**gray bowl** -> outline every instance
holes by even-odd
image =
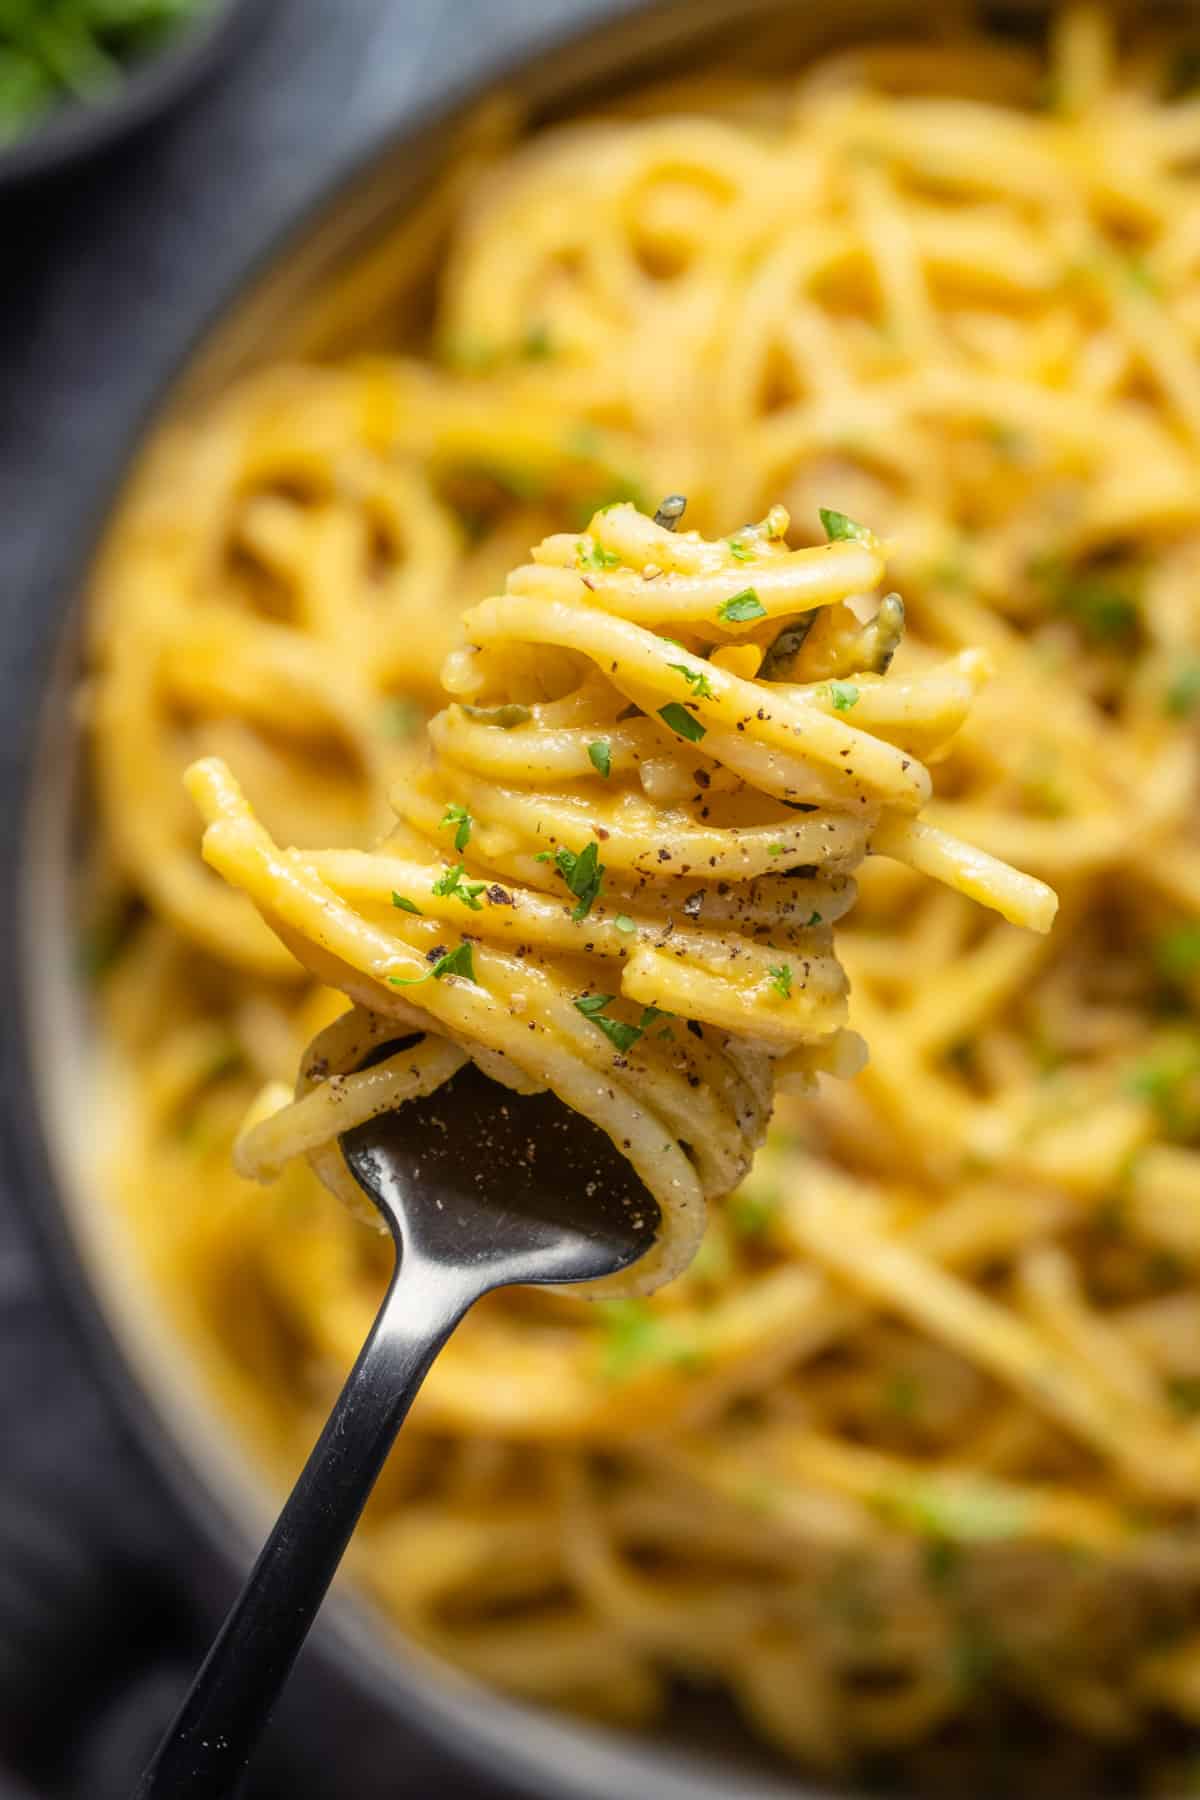
[[[189,1523],[187,1562],[198,1601],[215,1623],[245,1573],[275,1504],[236,1446],[145,1286],[131,1274],[111,1212],[94,1195],[87,1113],[96,1104],[95,1055],[85,998],[72,975],[72,873],[86,816],[86,782],[70,699],[80,662],[81,591],[104,517],[120,486],[93,473],[89,491],[103,497],[59,558],[59,597],[30,628],[28,711],[7,732],[9,799],[21,816],[20,840],[0,885],[0,952],[17,1005],[1,1013],[7,1167],[86,1344],[168,1505]],[[544,1800],[778,1800],[830,1796],[749,1739],[711,1695],[687,1700],[651,1739],[569,1722],[500,1698],[403,1641],[369,1605],[342,1591],[326,1607],[283,1707],[283,1723],[307,1757],[312,1796],[381,1800],[403,1793],[462,1792],[451,1770],[495,1793],[518,1793]],[[301,329],[310,304],[426,193],[488,90],[501,84],[524,100],[535,122],[564,117],[620,87],[718,54],[730,38],[785,28],[794,58],[888,27],[913,27],[917,0],[846,0],[835,10],[755,0],[661,0],[565,40],[550,41],[427,114],[403,119],[242,275],[180,359],[155,413],[115,462],[126,468],[147,429],[272,357]],[[1016,3],[999,15],[1008,28],[1039,19],[1041,7]]]
[[[164,46],[133,65],[115,90],[88,101],[67,98],[25,136],[0,149],[0,190],[37,177],[48,175],[87,159],[165,111],[205,80],[234,49],[241,32],[263,0],[213,0],[208,16],[183,24]]]

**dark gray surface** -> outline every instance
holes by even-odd
[[[618,0],[269,0],[241,59],[182,110],[79,171],[0,198],[0,661],[0,788],[6,800],[4,851],[15,855],[15,720],[29,705],[40,666],[34,628],[60,592],[73,547],[105,500],[135,422],[147,411],[185,344],[240,270],[358,149],[374,143],[392,120],[553,27],[619,10]],[[140,1744],[169,1709],[194,1651],[194,1629],[170,1569],[186,1549],[93,1381],[7,1196],[0,1190],[0,1759],[33,1771],[39,1793],[103,1800],[126,1795]],[[317,1775],[296,1770],[279,1747],[258,1792],[301,1800],[330,1791]],[[396,1795],[429,1792],[426,1776],[397,1774]]]

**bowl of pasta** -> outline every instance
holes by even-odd
[[[106,1365],[210,1544],[249,1543],[307,1450],[387,1281],[385,1247],[323,1179],[363,1042],[430,1033],[386,1078],[424,1093],[473,1054],[489,1074],[548,1082],[625,1143],[667,1222],[649,1276],[598,1298],[517,1290],[481,1303],[440,1357],[385,1473],[320,1640],[380,1732],[353,1791],[387,1793],[387,1745],[417,1722],[465,1767],[542,1796],[1191,1792],[1200,1740],[1200,867],[1192,841],[1200,752],[1200,35],[1178,20],[1075,4],[928,20],[892,3],[805,13],[765,4],[652,6],[546,52],[382,146],[220,312],[137,447],[47,685],[21,874],[29,1152],[75,1292],[104,1321]]]

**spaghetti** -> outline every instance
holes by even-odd
[[[189,770],[188,785],[206,815],[205,860],[248,895],[309,972],[357,1002],[369,1042],[380,1042],[380,1018],[431,1034],[363,1074],[331,1054],[331,1040],[351,1046],[341,1020],[307,1054],[296,1103],[273,1111],[270,1091],[234,1154],[241,1173],[270,1181],[290,1157],[308,1151],[327,1186],[355,1201],[335,1141],[348,1125],[438,1087],[468,1055],[504,1085],[551,1089],[610,1135],[660,1202],[661,1225],[653,1248],[632,1270],[586,1287],[587,1294],[650,1292],[683,1271],[704,1235],[704,1203],[737,1187],[765,1134],[777,1077],[795,1092],[812,1092],[818,1072],[853,1074],[863,1061],[860,1041],[845,1029],[846,987],[831,929],[855,897],[851,876],[873,836],[914,867],[933,862],[949,881],[1020,922],[1047,930],[1057,903],[1047,886],[914,820],[931,784],[915,749],[942,752],[966,715],[980,667],[972,652],[912,683],[882,683],[899,641],[904,609],[894,594],[860,620],[883,566],[871,533],[839,513],[822,513],[832,541],[822,549],[786,550],[786,511],[717,544],[640,515],[627,501],[597,512],[585,534],[548,537],[496,596],[466,612],[470,646],[451,655],[443,678],[459,698],[429,723],[435,759],[396,793],[400,824],[374,853],[281,851],[270,841],[223,762],[209,758]],[[432,861],[448,833],[459,861]]]
[[[789,78],[725,70],[457,166],[446,192],[326,301],[300,356],[247,379],[159,436],[121,513],[96,580],[90,710],[104,843],[90,885],[105,1034],[124,1072],[110,1165],[133,1245],[246,1441],[282,1473],[301,1461],[376,1307],[388,1254],[297,1160],[265,1191],[229,1171],[238,1124],[264,1079],[291,1083],[305,1046],[344,1012],[345,998],[308,979],[247,902],[203,867],[182,771],[200,757],[224,758],[274,839],[325,865],[391,829],[388,793],[421,794],[415,752],[447,656],[464,645],[458,605],[492,593],[545,533],[587,523],[602,502],[687,490],[690,522],[715,535],[783,499],[800,541],[819,542],[818,503],[833,503],[881,532],[909,626],[884,690],[980,645],[995,671],[934,774],[917,869],[871,855],[837,939],[869,1065],[780,1113],[742,1188],[715,1204],[689,1270],[653,1296],[598,1303],[517,1291],[480,1304],[436,1363],[358,1539],[357,1572],[403,1628],[486,1683],[632,1725],[657,1719],[676,1679],[729,1690],[757,1730],[821,1769],[968,1740],[994,1756],[1002,1708],[1031,1709],[1073,1748],[1055,1788],[1099,1789],[1083,1745],[1132,1746],[1200,1716],[1200,862],[1194,842],[1200,691],[1200,114],[1187,42],[1150,32],[1123,43],[1105,14],[1075,6],[1055,18],[1048,53],[947,25],[939,41],[863,44]],[[931,882],[946,833],[1035,871],[1062,895],[1063,921],[1049,938],[1023,932]],[[384,354],[422,255],[444,245],[431,351]],[[456,754],[483,729],[503,748],[520,735],[450,711],[439,728]],[[564,907],[564,887],[540,864],[521,886]]]

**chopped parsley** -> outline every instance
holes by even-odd
[[[445,337],[440,346],[441,359],[451,368],[467,373],[485,373],[494,368],[500,360],[500,352],[496,344],[482,337],[464,332]]]
[[[931,1587],[943,1589],[951,1585],[959,1572],[961,1561],[961,1551],[959,1545],[944,1537],[934,1536],[929,1540],[924,1549],[923,1564],[926,1581]]]
[[[707,674],[702,671],[694,671],[685,664],[673,663],[666,666],[673,671],[681,674],[696,698],[712,698],[713,692]]]
[[[461,854],[466,848],[470,840],[473,823],[472,817],[466,808],[456,803],[451,803],[447,807],[440,824],[440,828],[455,827],[454,848]]]
[[[1123,267],[1126,278],[1130,286],[1144,293],[1157,296],[1162,291],[1157,277],[1143,257],[1136,255],[1131,255],[1123,259]]]
[[[539,472],[516,463],[506,464],[496,461],[481,460],[464,462],[456,467],[455,474],[468,482],[488,481],[517,501],[533,502],[544,498],[546,494],[546,482]]]
[[[793,981],[793,972],[791,966],[786,964],[782,964],[768,968],[768,973],[773,989],[785,1000],[791,997]]]
[[[1200,702],[1200,659],[1193,659],[1182,664],[1172,678],[1164,694],[1163,709],[1169,717],[1184,718],[1192,715]]]
[[[617,915],[614,920],[614,928],[619,932],[626,935],[634,933],[636,929],[633,919],[623,913]]]
[[[623,1055],[639,1040],[656,1020],[668,1016],[653,1006],[645,1006],[637,1025],[605,1017],[605,1010],[615,997],[610,994],[589,994],[577,998],[574,1003],[576,1008],[607,1037],[617,1051]]]
[[[762,604],[754,588],[749,588],[723,601],[717,608],[717,618],[726,623],[741,623],[756,620],[767,616],[766,608]]]
[[[418,985],[431,978],[441,980],[449,976],[464,977],[472,982],[476,981],[471,944],[464,940],[453,950],[441,956],[423,975],[413,978],[388,977],[389,983],[396,986]]]
[[[898,1482],[876,1496],[876,1506],[886,1515],[897,1517],[936,1540],[981,1541],[1019,1537],[1028,1529],[1029,1503],[1024,1495],[1014,1494],[984,1480],[969,1477],[917,1478]]]
[[[1185,981],[1200,972],[1200,923],[1191,922],[1164,933],[1154,945],[1154,959],[1159,972],[1169,980]]]
[[[205,1081],[215,1081],[242,1072],[246,1066],[246,1059],[243,1050],[237,1040],[231,1037],[228,1041],[216,1049],[204,1073]]]
[[[785,853],[786,845],[779,843],[774,843],[768,846],[768,854],[773,857],[778,856]]]
[[[1033,811],[1050,818],[1066,816],[1071,810],[1069,796],[1061,781],[1056,752],[1042,744],[1031,751],[1022,780],[1022,792],[1025,802]]]
[[[584,460],[596,459],[603,451],[603,437],[596,426],[588,420],[581,420],[575,424],[567,434],[564,447],[569,456]]]
[[[538,322],[528,327],[521,340],[520,352],[523,359],[529,361],[538,361],[550,359],[554,354],[554,346],[549,327],[543,322]]]
[[[1037,559],[1030,565],[1030,576],[1044,587],[1050,602],[1056,610],[1072,619],[1092,642],[1102,644],[1127,639],[1138,624],[1138,572],[1130,567],[1073,572],[1056,555]]]
[[[679,702],[672,702],[658,710],[658,715],[671,730],[691,742],[699,742],[706,734],[706,727]]]
[[[471,910],[479,912],[483,909],[477,896],[485,890],[487,883],[483,881],[464,881],[465,867],[461,862],[451,867],[447,867],[442,875],[432,886],[432,893],[437,896],[456,898]]]
[[[806,922],[806,928],[810,928],[819,925],[823,922],[823,916],[819,911],[814,910],[809,918]]]
[[[971,587],[971,577],[965,553],[961,547],[951,551],[931,565],[928,572],[928,580],[935,586],[948,590],[965,590]]]
[[[384,701],[380,708],[378,724],[382,735],[397,740],[402,740],[415,735],[421,728],[424,718],[424,709],[414,700],[401,696],[395,696]]]
[[[999,420],[987,421],[983,429],[988,442],[998,455],[1010,461],[1019,461],[1026,455],[1029,445],[1024,433],[1014,426]]]
[[[643,1369],[655,1367],[698,1368],[704,1358],[699,1348],[685,1337],[676,1324],[658,1315],[642,1299],[600,1303],[593,1310],[600,1318],[603,1330],[601,1370],[605,1378],[616,1382],[628,1379]]]
[[[601,892],[605,868],[599,861],[599,844],[592,840],[578,855],[563,846],[553,853],[543,851],[537,860],[553,861],[558,873],[578,902],[572,913],[572,919],[578,923],[586,916]]]
[[[819,508],[819,516],[829,542],[851,540],[868,541],[871,535],[869,531],[842,513],[831,509]]]
[[[748,546],[741,537],[733,537],[728,540],[729,549],[732,556],[737,560],[743,562],[751,560],[754,553],[752,547]]]
[[[838,681],[829,681],[828,692],[835,711],[848,711],[856,704],[860,696],[858,687],[850,683]]]
[[[1127,637],[1136,626],[1139,615],[1136,600],[1126,586],[1105,576],[1090,576],[1066,585],[1059,594],[1059,605],[1075,617],[1088,636],[1098,642]]]
[[[412,900],[392,890],[391,903],[395,908],[414,915],[422,916],[421,911]]]
[[[1190,1137],[1199,1123],[1194,1089],[1196,1078],[1200,1073],[1200,1043],[1176,1042],[1159,1049],[1137,1062],[1127,1071],[1124,1084],[1126,1093],[1150,1104],[1158,1114],[1166,1131],[1175,1138]]]
[[[782,1203],[782,1197],[777,1189],[756,1184],[741,1187],[731,1195],[726,1203],[726,1214],[733,1229],[741,1238],[760,1238],[769,1228]]]
[[[1182,1417],[1193,1417],[1200,1413],[1200,1376],[1191,1375],[1169,1377],[1167,1384],[1167,1397],[1173,1409]]]
[[[587,752],[589,760],[594,768],[606,779],[610,778],[611,770],[611,746],[607,740],[596,740],[589,744]]]
[[[609,550],[593,540],[579,539],[576,546],[576,555],[577,565],[581,568],[592,570],[604,570],[618,566],[622,560],[619,554]]]
[[[900,1369],[892,1373],[883,1388],[880,1397],[882,1410],[898,1420],[911,1421],[921,1409],[921,1388],[916,1376],[909,1370]]]
[[[976,1694],[995,1681],[1003,1660],[1002,1647],[980,1619],[961,1620],[956,1635],[949,1648],[949,1669],[956,1686],[966,1695]]]
[[[128,900],[122,899],[112,903],[81,932],[77,952],[79,973],[87,980],[97,982],[113,967],[128,943],[134,915]]]

